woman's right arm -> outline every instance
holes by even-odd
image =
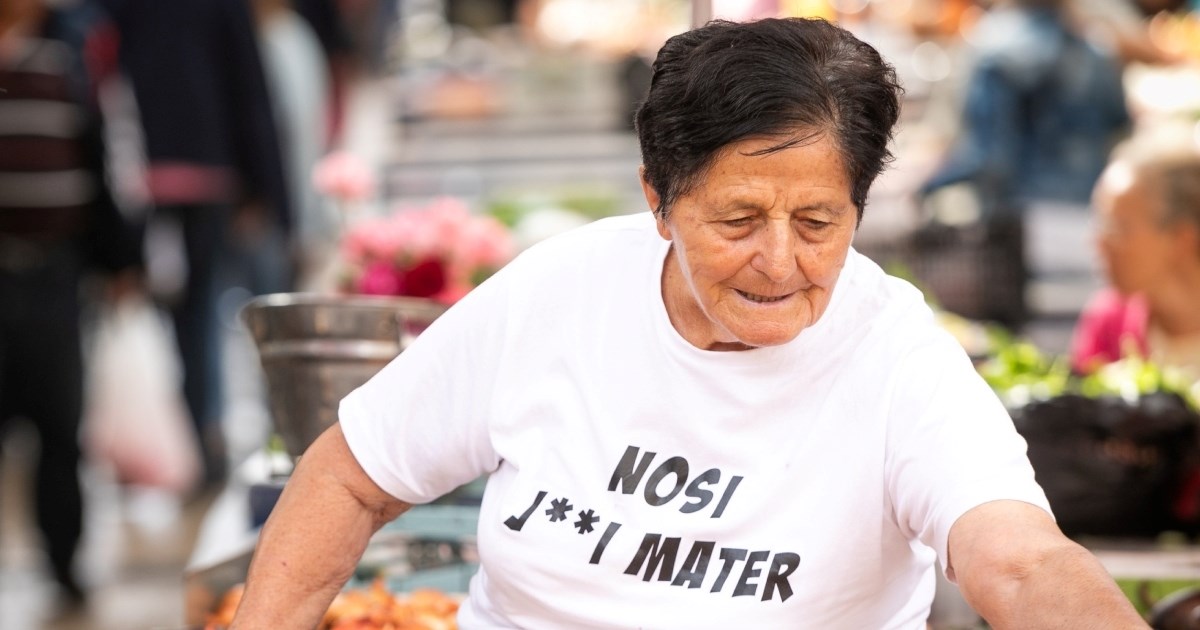
[[[320,436],[303,455],[261,533],[250,569],[245,592],[232,625],[232,630],[253,630],[265,628],[313,628],[319,623],[331,601],[351,576],[373,533],[411,507],[380,489],[365,473],[351,452],[339,425],[334,425]]]

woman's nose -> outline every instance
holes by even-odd
[[[758,249],[751,263],[752,268],[763,274],[770,280],[774,282],[783,282],[791,277],[796,268],[794,241],[795,236],[789,226],[770,225],[762,231]]]

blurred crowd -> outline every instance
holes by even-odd
[[[35,511],[55,578],[71,600],[85,597],[72,569],[84,510],[78,477],[81,419],[86,415],[83,315],[136,299],[168,313],[180,364],[189,435],[199,447],[200,486],[222,482],[229,463],[223,442],[219,302],[231,286],[256,294],[312,288],[338,238],[342,219],[312,185],[313,166],[344,143],[350,85],[365,74],[393,71],[394,33],[408,33],[402,55],[419,62],[434,30],[414,11],[428,3],[369,0],[4,0],[0,5],[0,437],[17,416],[35,428],[40,442]],[[982,227],[1013,290],[994,284],[995,306],[976,314],[1019,327],[1028,317],[1020,296],[1027,278],[1022,218],[1032,204],[1057,204],[1087,212],[1094,197],[1103,228],[1098,243],[1113,287],[1088,308],[1074,348],[1079,370],[1119,356],[1123,344],[1200,371],[1200,101],[1165,109],[1153,77],[1155,68],[1195,79],[1200,62],[1200,19],[1196,0],[782,0],[770,2],[711,2],[710,15],[737,19],[799,13],[839,20],[896,59],[914,108],[906,117],[932,130],[924,138],[937,162],[911,187],[927,229],[965,222]],[[611,3],[605,6],[645,5],[655,21],[599,46],[579,24],[604,4],[580,1],[462,2],[438,3],[455,36],[501,24],[517,25],[535,51],[593,45],[621,59],[621,125],[625,126],[648,78],[646,56],[676,25],[661,3]],[[441,106],[456,116],[489,115],[492,109],[461,102],[479,94],[461,90]],[[945,190],[965,190],[973,203],[946,202]],[[487,68],[487,55],[463,55],[462,64]],[[462,70],[452,58],[434,63],[448,75]]]
[[[0,6],[0,436],[20,417],[32,426],[38,438],[35,514],[55,577],[67,599],[78,602],[86,595],[73,570],[83,519],[80,428],[94,392],[85,387],[85,319],[98,328],[124,303],[168,314],[181,372],[186,444],[198,450],[198,474],[169,480],[183,494],[222,482],[228,465],[220,423],[223,401],[217,300],[224,290],[237,285],[255,293],[289,291],[306,272],[317,241],[334,239],[333,220],[308,182],[313,163],[338,144],[347,85],[356,72],[357,45],[343,18],[356,12],[376,12],[383,3],[288,0],[95,0],[64,2],[6,0]],[[106,411],[139,417],[145,382],[107,378],[102,382],[126,390],[104,398],[133,401]],[[135,483],[158,480],[155,470],[118,465],[118,482]],[[125,417],[119,427],[138,429]],[[137,353],[137,345],[115,350]]]
[[[1200,249],[1200,100],[1166,107],[1163,89],[1136,79],[1145,75],[1171,77],[1174,91],[1188,92],[1200,79],[1200,43],[1195,3],[1150,1],[1086,2],[1070,0],[1007,0],[974,18],[969,37],[973,50],[959,100],[960,125],[939,166],[917,191],[922,200],[948,186],[965,185],[975,192],[979,222],[989,236],[1012,243],[1001,251],[1022,263],[1026,260],[1024,217],[1037,208],[1094,213],[1096,253],[1108,288],[1085,305],[1072,342],[1073,366],[1080,374],[1133,354],[1188,372],[1193,381],[1200,379],[1200,284],[1196,272]],[[1000,320],[1017,328],[1029,314],[1023,309],[1009,309]],[[1016,296],[1030,274],[1023,264],[1011,273]]]

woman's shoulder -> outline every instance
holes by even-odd
[[[917,347],[930,345],[943,346],[948,336],[939,326],[933,312],[920,290],[905,280],[888,274],[875,261],[851,249],[837,289],[843,292],[834,312],[840,337],[853,339],[858,353],[863,353],[891,364]]]
[[[642,214],[605,218],[550,236],[527,247],[493,277],[500,291],[516,300],[525,300],[530,304],[541,304],[545,299],[561,304],[574,300],[588,301],[597,297],[605,287],[619,286],[646,275],[653,266],[655,258],[666,246],[655,230],[653,216],[647,212]]]
[[[551,262],[563,264],[586,261],[597,258],[617,258],[637,249],[643,249],[662,239],[656,232],[653,215],[647,211],[635,214],[606,217],[563,232],[540,241],[528,247],[518,258],[523,260],[525,264],[541,267]]]
[[[908,281],[889,274],[870,258],[851,248],[844,270],[848,299],[854,309],[870,319],[886,319],[899,323],[910,317],[923,321],[933,322],[933,315],[922,291]]]
[[[612,216],[603,218],[590,222],[546,240],[552,242],[559,240],[577,242],[581,240],[601,240],[615,238],[627,239],[632,238],[636,239],[652,237],[660,238],[657,233],[654,215],[649,210],[630,214]]]

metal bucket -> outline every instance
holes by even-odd
[[[252,301],[242,310],[242,316],[256,343],[267,381],[269,407],[275,431],[281,436],[287,451],[293,457],[299,457],[324,430],[336,422],[340,400],[365,382],[396,356],[423,330],[445,310],[444,306],[430,300],[415,298],[286,293],[261,296]]]

